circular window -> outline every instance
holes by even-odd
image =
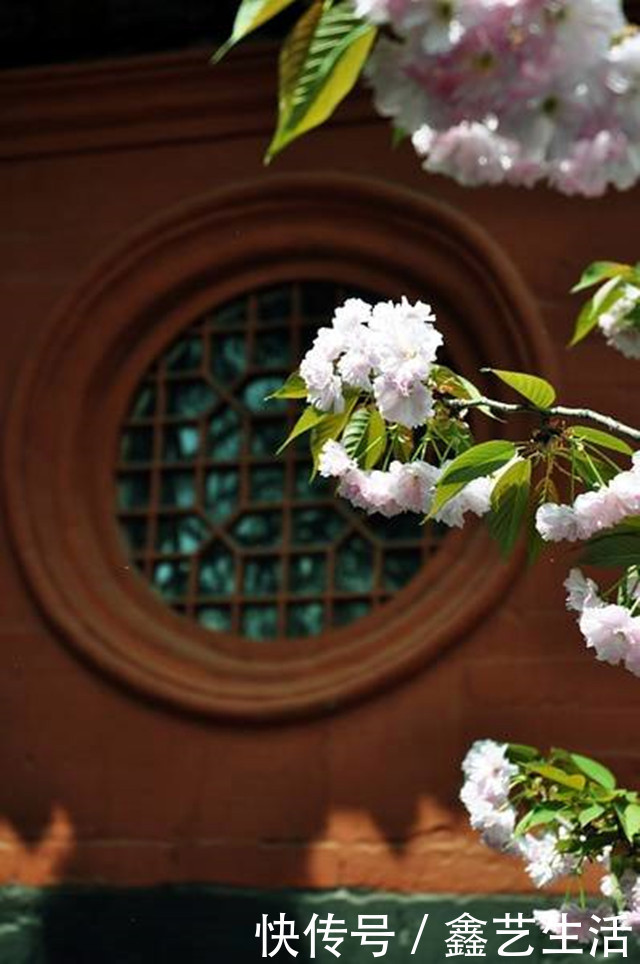
[[[269,287],[235,299],[206,313],[182,333],[152,366],[137,389],[122,432],[118,469],[118,515],[133,561],[170,607],[212,630],[233,632],[254,640],[317,635],[330,628],[345,625],[379,607],[412,579],[437,548],[443,530],[436,525],[422,526],[416,515],[387,520],[354,511],[345,500],[334,498],[330,481],[314,478],[306,438],[292,444],[276,459],[274,455],[299,415],[299,406],[279,400],[267,400],[308,348],[316,332],[345,298],[358,295],[376,301],[378,296],[330,283],[308,281]]]
[[[481,524],[442,535],[411,517],[385,522],[353,511],[316,480],[311,484],[304,444],[272,457],[297,409],[264,398],[299,359],[311,335],[349,291],[374,292],[376,298],[432,301],[454,365],[467,373],[488,364],[554,376],[553,357],[532,301],[505,254],[468,218],[430,199],[364,178],[317,175],[267,178],[206,196],[168,212],[126,238],[69,294],[19,373],[5,433],[5,484],[13,544],[33,594],[57,633],[95,666],[132,689],[187,710],[243,720],[270,720],[332,709],[418,670],[465,634],[509,587],[520,559],[501,562]]]

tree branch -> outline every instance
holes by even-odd
[[[524,413],[531,415],[540,415],[544,417],[552,417],[556,416],[580,419],[605,427],[621,435],[625,435],[640,442],[640,430],[627,425],[607,415],[585,408],[573,408],[562,406],[556,406],[544,409],[539,409],[527,404],[509,403],[502,402],[482,396],[478,398],[468,400],[460,399],[443,400],[449,409],[455,411],[484,407],[496,412],[505,414]]]

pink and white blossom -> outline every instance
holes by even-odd
[[[544,179],[561,192],[596,197],[611,186],[626,190],[640,177],[640,41],[627,31],[621,0],[453,0],[445,5],[437,0],[356,0],[356,13],[373,23],[389,25],[389,36],[380,37],[366,68],[378,111],[408,133],[427,170],[451,176],[463,184],[517,184],[530,186]]]

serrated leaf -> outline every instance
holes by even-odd
[[[587,564],[608,568],[621,566],[625,568],[640,564],[640,532],[627,531],[606,533],[592,538],[587,544],[580,559]]]
[[[487,369],[490,371],[521,395],[537,408],[546,409],[552,405],[556,397],[556,392],[552,385],[543,378],[525,373],[494,369]]]
[[[580,812],[578,816],[578,820],[581,827],[584,827],[605,813],[605,808],[599,804],[592,804]]]
[[[318,1],[303,16],[284,43],[280,56],[279,113],[277,130],[267,152],[267,161],[271,159],[296,137],[325,122],[354,85],[368,56],[377,33],[377,29],[359,19],[347,1],[329,6]]]
[[[491,495],[491,512],[488,520],[490,533],[498,543],[503,555],[509,555],[516,543],[528,508],[531,480],[531,462],[524,459],[516,462],[499,477],[494,486]]]
[[[625,280],[633,276],[633,269],[627,264],[605,261],[597,261],[589,265],[584,271],[578,283],[571,288],[571,293],[576,293],[608,279],[623,277]]]
[[[212,58],[213,63],[219,62],[229,49],[246,36],[290,5],[295,0],[242,0],[238,9],[230,37],[223,46],[219,48]]]
[[[559,768],[549,764],[538,764],[532,763],[527,765],[527,769],[542,776],[551,782],[574,789],[581,790],[585,787],[586,781],[584,776],[577,774],[568,774]]]
[[[369,409],[362,407],[353,412],[344,429],[342,436],[341,441],[348,455],[352,458],[358,458],[363,452],[366,442],[366,436],[371,414]]]
[[[279,455],[294,439],[316,427],[322,421],[332,417],[329,413],[322,412],[312,406],[307,406],[297,421],[286,439],[277,451]]]
[[[281,387],[267,397],[267,400],[272,399],[299,399],[307,397],[307,387],[303,379],[298,372],[293,372],[286,380]]]
[[[387,434],[386,423],[384,419],[377,409],[371,410],[366,433],[366,442],[363,456],[364,468],[368,470],[373,469],[385,452],[387,443]]]
[[[602,764],[588,757],[570,752],[569,757],[576,767],[591,780],[608,790],[614,790],[616,787],[616,779],[613,773]]]
[[[567,435],[580,441],[585,441],[597,446],[631,456],[633,454],[633,450],[627,442],[605,431],[582,425],[573,425],[567,431]]]
[[[513,442],[496,440],[473,446],[456,457],[443,472],[437,485],[433,503],[429,514],[429,518],[433,517],[446,503],[463,489],[465,485],[477,478],[488,476],[508,463],[516,455],[516,448]]]

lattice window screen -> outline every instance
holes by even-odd
[[[172,608],[213,631],[232,631],[254,640],[315,635],[333,626],[348,624],[385,603],[395,591],[403,587],[437,548],[441,534],[432,526],[420,526],[417,517],[401,517],[390,522],[361,515],[332,495],[331,484],[319,480],[309,483],[310,461],[304,445],[292,446],[276,460],[273,455],[299,413],[292,403],[264,400],[301,358],[320,324],[326,324],[335,306],[351,295],[379,298],[330,283],[312,281],[262,289],[235,300],[197,320],[148,371],[136,393],[122,432],[117,478],[117,511],[131,557],[158,593]]]

